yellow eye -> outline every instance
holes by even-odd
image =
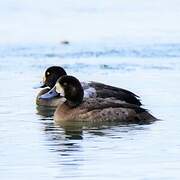
[[[50,75],[50,72],[47,72],[47,75]]]

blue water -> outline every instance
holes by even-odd
[[[176,0],[168,1],[161,0],[157,1],[133,0],[119,1],[115,0],[109,1],[105,0],[69,1],[62,0],[44,1],[26,0],[22,2],[15,0],[0,1],[0,123],[0,179],[5,180],[43,179],[52,180],[60,179],[75,180],[89,180],[106,179],[110,180],[129,179],[137,180],[156,179],[180,179],[180,96],[179,92],[180,70],[180,27],[178,21],[180,17],[180,1]],[[94,80],[121,87],[132,91],[140,96],[144,107],[160,120],[149,125],[140,125],[102,124],[55,124],[49,112],[36,109],[35,100],[38,90],[34,90],[33,86],[41,81],[45,69],[52,65],[59,65],[65,68],[68,74],[74,75],[82,81]],[[69,41],[68,46],[61,41]]]
[[[145,45],[130,47],[125,46],[121,48],[118,45],[115,50],[111,47],[106,48],[98,44],[99,49],[93,48],[89,46],[81,44],[77,47],[73,44],[66,45],[56,44],[51,44],[43,45],[35,44],[33,45],[27,45],[1,46],[0,51],[0,82],[1,86],[0,107],[1,124],[0,129],[1,142],[0,151],[0,175],[1,179],[68,179],[179,179],[180,158],[179,153],[180,142],[179,101],[180,97],[178,88],[180,64],[179,59],[178,44],[162,44],[154,46]],[[44,116],[36,110],[35,99],[37,92],[32,87],[41,80],[44,70],[51,65],[60,65],[66,68],[67,72],[74,75],[82,80],[95,80],[129,89],[140,95],[145,108],[149,109],[151,113],[161,120],[149,125],[135,125],[123,126],[119,124],[81,125],[77,124],[73,125],[54,124],[53,118]],[[95,55],[99,51],[104,52],[99,56]],[[119,52],[114,55],[111,50]]]
[[[3,59],[3,57],[29,57],[38,59],[47,58],[78,58],[105,57],[126,57],[149,58],[171,58],[180,57],[180,43],[169,43],[159,44],[155,43],[151,44],[124,44],[112,42],[97,43],[93,43],[85,42],[82,43],[74,42],[71,43],[70,41],[71,45],[65,45],[60,43],[58,44],[29,44],[25,45],[20,44],[15,46],[13,45],[4,45],[4,44],[0,46],[0,55]]]

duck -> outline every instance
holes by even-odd
[[[62,67],[58,66],[52,66],[48,68],[47,69],[44,74],[43,79],[43,81],[39,83],[39,84],[34,87],[35,89],[39,88],[43,88],[42,89],[37,95],[36,100],[36,105],[43,107],[54,108],[56,108],[59,104],[64,102],[64,100],[63,98],[59,96],[55,96],[54,98],[47,100],[45,100],[41,98],[38,98],[42,95],[50,91],[54,86],[58,78],[64,75],[66,75],[66,72]]]
[[[84,96],[87,98],[95,97],[104,98],[108,98],[112,97],[125,102],[139,106],[141,106],[142,105],[139,96],[128,90],[101,83],[99,82],[92,81],[88,82],[81,82],[81,84],[84,90]],[[67,74],[65,70],[60,66],[52,66],[46,69],[43,79],[43,82],[37,87],[40,88],[45,88],[41,90],[37,96],[36,100],[36,104],[38,105],[45,106],[57,107],[58,106],[60,102],[64,102],[64,99],[58,95],[52,99],[51,100],[47,100],[39,98],[42,95],[48,92],[49,90],[52,94],[53,92],[54,91],[50,91],[55,85],[56,81],[62,76]]]
[[[59,94],[61,96],[65,98],[64,103],[58,105],[54,113],[54,118],[55,122],[74,122],[78,121],[83,122],[112,122],[117,121],[123,123],[142,123],[151,123],[157,119],[152,115],[145,109],[137,105],[126,102],[118,99],[114,97],[100,98],[102,97],[94,97],[88,98],[84,97],[84,90],[82,86],[80,81],[74,76],[64,75],[58,79],[55,85],[49,94],[48,92],[40,96],[40,99],[46,99],[44,100],[50,99]],[[55,93],[50,93],[53,91]]]

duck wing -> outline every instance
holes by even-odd
[[[147,110],[136,105],[127,103],[113,98],[85,98],[81,105],[78,106],[73,108],[69,107],[67,103],[64,103],[56,109],[54,116],[54,118],[56,122],[61,121],[76,121],[93,123],[102,122],[118,122],[127,124],[128,123],[148,124],[156,120],[156,118],[151,115]]]
[[[90,121],[96,122],[101,121],[99,122],[108,121],[116,121],[124,123],[143,123],[143,124],[152,122],[156,120],[157,119],[153,116],[145,109],[133,104],[126,103],[123,101],[118,100],[111,98],[104,98],[106,99],[100,98],[89,98],[83,102],[79,107],[78,109],[79,113],[77,114],[76,119],[78,119],[82,121]]]
[[[147,110],[137,105],[128,103],[125,102],[114,98],[115,97],[109,98],[100,98],[96,97],[98,98],[89,98],[85,99],[82,105],[80,105],[81,109],[86,109],[87,111],[91,111],[95,109],[98,109],[111,108],[109,107],[114,108],[119,108],[117,107],[124,108],[133,109],[137,111],[135,112],[143,112]]]
[[[96,91],[96,93],[97,97],[104,98],[114,97],[115,98],[126,102],[132,104],[138,105],[138,106],[142,105],[140,101],[139,96],[133,93],[132,92],[125,89],[120,88],[116,87],[115,87],[101,83],[97,82],[93,82],[93,81],[88,83],[89,86],[94,88]]]

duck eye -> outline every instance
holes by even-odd
[[[63,86],[67,86],[67,82],[65,82],[64,81]]]
[[[49,76],[50,74],[50,72],[47,72],[46,75]]]

